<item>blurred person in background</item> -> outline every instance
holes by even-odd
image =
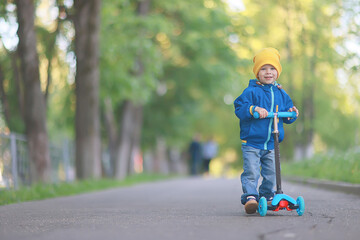
[[[210,137],[203,145],[202,151],[203,155],[203,170],[205,175],[207,176],[209,173],[209,166],[212,159],[216,157],[218,150],[218,145],[214,139],[212,138],[214,137]]]
[[[199,134],[195,134],[189,146],[190,164],[190,173],[191,175],[195,175],[199,174],[202,158],[202,147],[200,141],[200,136]]]

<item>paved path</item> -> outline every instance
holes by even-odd
[[[246,215],[239,200],[241,193],[240,185],[238,180],[191,178],[193,179],[180,179],[163,182],[151,183],[125,188],[113,189],[100,192],[33,202],[9,205],[0,207],[0,240],[16,239],[37,240],[49,239],[54,240],[90,240],[101,239],[121,240],[132,239],[139,240],[152,239],[156,240],[167,239],[171,240],[184,239],[209,240],[244,239],[248,240],[285,239],[314,239],[318,240],[341,239],[351,240],[360,239],[360,197],[356,195],[350,195],[284,182],[283,187],[285,193],[295,198],[300,194],[304,197],[306,206],[305,214],[299,218],[296,212],[270,212],[264,217],[257,215]]]

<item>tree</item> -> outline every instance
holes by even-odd
[[[157,93],[146,106],[145,113],[145,140],[147,146],[152,146],[157,137],[165,138],[168,144],[177,145],[183,148],[191,138],[195,131],[199,131],[209,135],[217,134],[222,137],[221,127],[227,119],[222,117],[228,113],[232,114],[233,110],[224,104],[224,97],[239,80],[236,69],[239,65],[238,59],[230,45],[229,38],[234,33],[230,18],[225,10],[225,4],[221,1],[212,1],[206,4],[202,1],[182,2],[177,5],[162,1],[156,1],[156,8],[158,12],[165,12],[165,21],[173,24],[171,30],[160,34],[157,40],[163,52],[164,72],[160,79],[159,89]]]
[[[106,125],[111,160],[114,171],[113,174],[116,178],[121,179],[127,176],[132,170],[131,161],[135,153],[139,155],[143,117],[143,105],[150,97],[156,86],[157,77],[161,69],[161,60],[159,51],[152,37],[147,37],[156,35],[157,31],[165,24],[160,21],[160,17],[156,15],[148,16],[150,10],[151,2],[150,0],[130,2],[122,1],[104,3],[103,8],[102,34],[101,69],[101,77],[104,82],[101,87],[103,92],[102,97],[104,104],[105,127]],[[109,35],[108,32],[117,32],[117,35]]]
[[[24,87],[24,117],[26,132],[28,143],[29,154],[31,161],[31,176],[34,181],[49,182],[50,180],[50,170],[51,170],[48,140],[46,120],[46,108],[44,96],[41,89],[39,74],[39,61],[37,51],[37,45],[36,36],[34,28],[34,17],[35,9],[33,0],[26,1],[18,0],[16,1],[18,21],[19,26],[18,31],[19,41],[18,50],[21,61],[21,70]]]
[[[294,126],[287,127],[286,134],[286,141],[282,144],[289,147],[284,147],[283,156],[289,159],[296,155],[297,160],[310,156],[317,150],[326,148],[340,148],[345,149],[353,144],[354,133],[351,129],[356,128],[356,117],[344,111],[344,100],[347,94],[339,84],[338,71],[344,67],[343,63],[347,57],[339,51],[344,44],[344,35],[334,34],[339,32],[343,12],[338,9],[343,9],[342,1],[323,0],[319,1],[269,1],[265,2],[244,0],[246,9],[241,15],[237,15],[235,19],[240,40],[237,45],[237,50],[246,54],[250,66],[241,70],[251,72],[251,58],[254,53],[263,47],[272,46],[278,48],[282,57],[283,72],[279,79],[285,90],[290,93],[294,103],[300,109],[300,116]],[[266,9],[266,15],[259,9]],[[348,123],[343,125],[341,121]]]
[[[230,33],[230,19],[226,16],[223,3],[219,1],[215,1],[217,5],[205,7],[203,1],[170,3],[162,1],[150,1],[140,1],[136,4],[125,1],[119,1],[115,3],[105,3],[103,8],[101,65],[102,91],[102,97],[106,103],[107,134],[114,144],[110,144],[114,150],[113,162],[118,161],[118,153],[123,152],[117,149],[121,138],[127,139],[128,153],[137,151],[131,148],[133,139],[139,139],[140,133],[146,139],[142,139],[142,149],[160,149],[154,145],[168,142],[177,143],[190,139],[191,129],[195,129],[195,124],[208,123],[204,113],[201,118],[201,100],[207,99],[206,104],[210,106],[212,102],[223,103],[224,89],[231,85],[228,81],[235,72],[233,67],[237,65],[236,57],[228,45],[227,38]],[[135,115],[144,115],[144,129],[137,121],[142,122],[142,117],[130,117]],[[138,106],[138,111],[126,111],[130,114],[126,115],[124,109],[133,109]],[[108,127],[116,125],[122,126],[129,121],[128,127]],[[147,14],[141,14],[140,9],[147,9]],[[131,134],[131,129],[135,129],[140,131]],[[205,98],[209,94],[213,94],[210,100]],[[117,32],[116,37],[107,33]],[[130,162],[130,155],[128,155],[126,162]],[[126,171],[127,167],[123,167],[119,169]],[[117,138],[112,135],[117,132]]]
[[[2,45],[0,57],[0,62],[2,74],[0,76],[0,93],[4,117],[7,128],[14,132],[25,133],[24,118],[24,93],[23,82],[21,79],[21,75],[18,50],[17,46],[18,44],[18,37],[16,33],[12,36],[5,36],[9,39],[12,38],[12,44],[10,45],[5,44],[4,36],[1,36],[1,45]],[[7,23],[10,30],[10,26],[17,26],[16,7],[15,5],[11,3],[14,8],[10,11],[7,7],[9,3],[3,1],[0,5],[0,18]]]
[[[76,83],[76,127],[76,172],[78,178],[97,178],[101,176],[101,161],[100,126],[99,103],[99,41],[101,0],[74,0],[75,14],[74,18],[75,32],[76,75],[75,81]]]

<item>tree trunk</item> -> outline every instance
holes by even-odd
[[[105,122],[105,126],[108,138],[108,146],[110,157],[110,164],[112,172],[111,171],[111,176],[115,177],[115,168],[118,156],[120,144],[119,143],[119,137],[118,130],[116,124],[116,120],[114,116],[114,111],[112,105],[111,99],[110,98],[106,98],[104,102],[105,107],[104,118]]]
[[[134,106],[133,113],[134,128],[132,136],[131,157],[130,161],[130,165],[128,169],[128,174],[133,174],[135,170],[134,167],[135,163],[135,159],[138,159],[139,155],[141,155],[141,146],[140,148],[141,140],[141,134],[143,119],[143,106],[141,104]]]
[[[118,179],[123,179],[129,174],[134,173],[134,164],[133,160],[141,153],[140,147],[141,137],[141,132],[143,116],[142,115],[143,109],[142,105],[134,105],[132,101],[127,100],[123,102],[122,112],[122,119],[119,134],[115,141],[110,139],[114,137],[109,132],[109,143],[112,149],[117,152],[114,160],[115,176]],[[111,142],[115,142],[115,146],[111,143]]]
[[[16,3],[19,28],[18,29],[19,43],[18,47],[21,63],[22,78],[24,85],[24,119],[28,144],[29,154],[31,161],[30,167],[32,180],[38,182],[49,182],[51,169],[49,149],[46,120],[46,109],[44,96],[41,90],[39,70],[39,61],[37,51],[36,37],[34,27],[34,17],[35,9],[33,0],[23,1],[17,0]]]
[[[183,158],[180,150],[176,147],[171,147],[169,148],[168,149],[169,167],[169,172],[172,173],[184,175],[188,174],[187,173],[187,169],[186,162]]]
[[[76,13],[74,18],[75,32],[75,50],[77,62],[76,71],[76,127],[76,169],[77,177],[81,179],[88,178],[99,178],[101,175],[101,159],[100,132],[99,101],[99,42],[100,14],[101,0],[75,0],[74,3]]]
[[[124,179],[127,175],[131,158],[132,148],[132,143],[134,127],[133,115],[134,111],[134,106],[131,101],[127,100],[123,103],[122,116],[122,120],[120,130],[120,144],[118,154],[118,156],[115,167],[115,177],[118,179]]]
[[[18,50],[11,54],[11,60],[14,76],[15,83],[16,87],[16,92],[18,95],[18,101],[20,114],[19,114],[22,118],[23,119],[25,118],[24,114],[24,103],[25,105],[24,98],[24,86],[22,86],[21,81],[22,77],[21,75],[21,71],[19,71],[19,66],[18,61],[19,55]]]
[[[135,104],[130,100],[126,100],[123,105],[121,126],[120,131],[120,136],[118,158],[115,165],[115,177],[119,179],[125,178],[128,174],[133,172],[134,170],[133,162],[135,155],[140,154],[141,130],[142,126],[143,110],[143,106],[140,104]],[[144,0],[138,2],[137,9],[137,14],[140,16],[144,16],[148,14],[150,6],[150,0]],[[144,72],[144,65],[141,59],[141,52],[137,58],[136,63],[138,67],[138,71],[133,74],[140,78]]]
[[[52,63],[55,52],[55,47],[57,36],[60,30],[60,25],[59,20],[60,22],[59,16],[56,21],[56,29],[54,33],[53,39],[51,41],[49,45],[49,53],[47,57],[48,64],[47,69],[47,82],[45,92],[45,98],[46,106],[48,103],[48,98],[52,81]]]
[[[304,71],[304,77],[302,89],[302,107],[303,111],[300,115],[300,124],[302,130],[300,134],[302,137],[300,143],[296,147],[295,161],[313,157],[314,151],[313,147],[314,129],[315,110],[314,105],[314,97],[316,86],[316,79],[317,81],[316,72],[317,64],[316,60],[317,56],[317,47],[318,43],[316,37],[307,36],[306,33],[302,34],[303,40],[303,45],[304,53],[307,46],[304,44],[310,42],[313,48],[313,52],[311,56],[307,56],[305,60],[306,60]],[[309,41],[307,41],[307,37],[310,37]]]
[[[314,135],[314,120],[315,118],[314,97],[316,85],[316,73],[315,75],[316,67],[316,43],[314,43],[314,54],[310,61],[310,74],[312,82],[311,84],[308,79],[306,84],[304,90],[303,88],[304,98],[303,96],[304,122],[304,132],[303,137],[304,141],[303,146],[303,158],[311,158],[314,153],[313,143]]]
[[[293,66],[293,53],[292,34],[293,25],[292,22],[292,18],[291,18],[294,13],[294,11],[292,11],[292,7],[290,2],[288,2],[285,8],[287,15],[287,16],[289,20],[285,22],[286,30],[287,30],[286,39],[287,59],[287,64],[290,68],[288,72],[290,73],[287,75],[288,79],[288,87],[287,91],[289,95],[289,96],[293,96],[294,87],[293,82],[293,75],[292,77],[293,70],[292,72]]]
[[[0,96],[2,105],[2,109],[5,119],[5,123],[6,121],[7,126],[10,126],[10,118],[11,120],[10,114],[9,105],[7,97],[4,86],[5,85],[4,82],[5,78],[2,69],[1,65],[0,67]]]
[[[154,167],[153,171],[156,173],[167,174],[169,174],[169,163],[167,151],[167,147],[166,142],[164,138],[159,136],[156,140],[156,147],[154,159]]]

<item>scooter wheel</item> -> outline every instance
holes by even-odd
[[[297,201],[298,208],[296,209],[299,216],[302,216],[305,210],[305,203],[303,197],[299,196],[296,201]]]
[[[258,211],[261,216],[265,216],[267,212],[267,201],[265,197],[261,197],[259,201],[258,207]]]

